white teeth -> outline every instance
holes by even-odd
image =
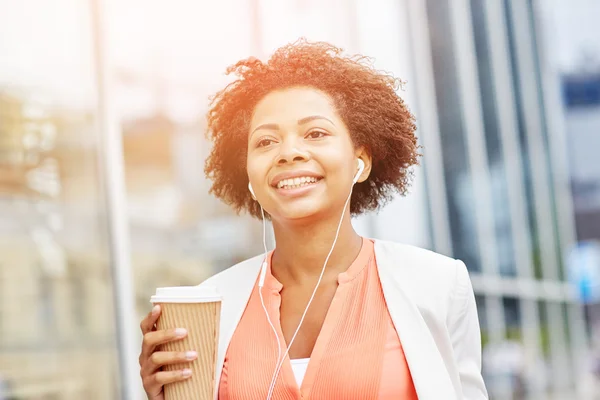
[[[306,186],[313,183],[317,183],[318,179],[314,177],[299,177],[295,178],[285,179],[278,182],[277,188],[282,189],[280,188],[291,189]]]

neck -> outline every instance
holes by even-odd
[[[329,218],[319,220],[315,223],[304,225],[273,221],[273,226],[276,239],[276,249],[273,255],[272,264],[272,273],[281,283],[301,284],[306,283],[313,284],[320,274],[326,259],[332,247],[339,221],[340,215]],[[335,246],[328,261],[323,280],[327,281],[331,279],[337,279],[338,274],[345,271],[358,256],[362,243],[361,237],[355,232],[351,222],[349,210],[347,209],[343,219]]]

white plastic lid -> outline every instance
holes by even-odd
[[[211,302],[220,301],[221,299],[217,292],[216,288],[212,287],[188,286],[181,286],[179,287],[165,287],[156,289],[156,294],[152,296],[150,302],[153,303],[188,303]]]

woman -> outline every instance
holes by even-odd
[[[260,219],[266,214],[272,222],[276,240],[275,250],[238,264],[202,283],[217,288],[223,297],[215,399],[411,399],[430,400],[461,399],[476,400],[488,398],[480,371],[481,357],[479,325],[474,296],[464,263],[423,249],[360,237],[352,227],[351,216],[380,208],[395,193],[406,193],[412,167],[419,161],[414,118],[396,92],[400,81],[374,70],[363,57],[347,57],[330,44],[299,42],[278,49],[266,64],[256,59],[242,60],[228,70],[239,77],[214,97],[208,117],[209,133],[215,145],[204,170],[213,181],[212,192],[239,212],[243,210]],[[185,332],[156,331],[154,325],[161,312],[158,308],[141,322],[145,340],[140,358],[141,372],[148,399],[162,399],[162,385],[189,378],[189,369],[170,373],[159,369],[164,364],[190,362],[196,355],[155,351],[157,345],[184,337]]]

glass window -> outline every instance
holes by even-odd
[[[435,78],[435,82],[441,141],[448,205],[448,209],[453,249],[453,256],[464,261],[470,271],[481,271],[478,237],[476,230],[474,207],[474,194],[471,174],[469,170],[465,135],[462,118],[460,91],[457,81],[457,73],[455,65],[449,16],[448,1],[427,1],[427,9],[432,49],[432,56]],[[426,158],[426,148],[424,152]]]
[[[535,50],[533,56],[535,71],[534,78],[537,84],[537,96],[540,107],[540,113],[544,160],[546,176],[549,185],[550,191],[549,199],[553,234],[553,243],[549,246],[547,251],[553,252],[558,266],[557,276],[552,278],[563,280],[566,278],[563,261],[563,246],[567,244],[560,244],[558,211],[554,176],[555,166],[552,157],[551,151],[548,125],[549,119],[546,114],[545,102],[549,100],[544,98],[544,92],[542,89],[542,79],[543,73],[540,64],[540,55],[537,49],[539,48],[538,39],[538,33],[539,29],[534,13],[534,7],[533,0],[527,0],[527,7],[528,19],[530,30],[531,40]]]
[[[529,231],[531,232],[532,248],[532,261],[534,269],[534,276],[538,279],[542,277],[542,267],[540,241],[540,234],[537,228],[536,220],[538,212],[535,207],[534,194],[534,184],[532,174],[531,160],[530,153],[531,150],[527,139],[524,113],[526,113],[523,104],[519,79],[518,68],[516,56],[516,40],[513,23],[511,17],[510,0],[505,0],[505,15],[510,53],[511,68],[513,72],[512,77],[512,82],[515,95],[515,101],[517,112],[517,119],[519,134],[519,140],[522,151],[522,156],[523,174],[525,186],[525,193],[528,215]]]
[[[508,183],[498,124],[493,82],[493,72],[489,53],[487,31],[484,11],[484,5],[481,1],[471,0],[472,17],[478,73],[484,123],[484,132],[489,168],[493,207],[493,214],[498,255],[498,263],[500,274],[510,276],[516,275],[516,270],[510,213],[508,197]]]
[[[532,256],[535,277],[539,279],[543,278],[545,273],[554,279],[555,272],[559,275],[555,277],[561,279],[564,274],[562,264],[561,247],[559,243],[557,211],[553,175],[553,166],[550,153],[547,123],[545,113],[538,54],[536,49],[536,29],[531,0],[526,2],[523,12],[528,13],[523,17],[527,26],[527,35],[517,39],[516,21],[511,16],[514,5],[510,0],[505,0],[505,13],[511,57],[511,65],[513,73],[513,85],[518,113],[519,137],[523,154],[523,174],[525,178],[527,204],[529,216],[529,223],[532,236]],[[533,64],[533,71],[526,71],[519,69],[518,60],[518,49],[519,41],[529,41],[533,52],[531,56]],[[535,100],[539,105],[539,115],[526,108],[523,99],[523,93],[528,94],[522,83],[531,79],[535,84]],[[537,145],[531,137],[539,133],[526,121],[533,118],[538,118],[540,139]],[[540,196],[541,201],[549,201],[547,216],[542,211],[536,207],[534,196]],[[542,258],[558,263],[557,271],[549,271],[550,266],[543,265]],[[545,218],[549,220],[549,232],[540,232],[540,222]],[[543,169],[543,173],[538,173],[534,176],[536,170]],[[537,164],[531,165],[536,160]]]

